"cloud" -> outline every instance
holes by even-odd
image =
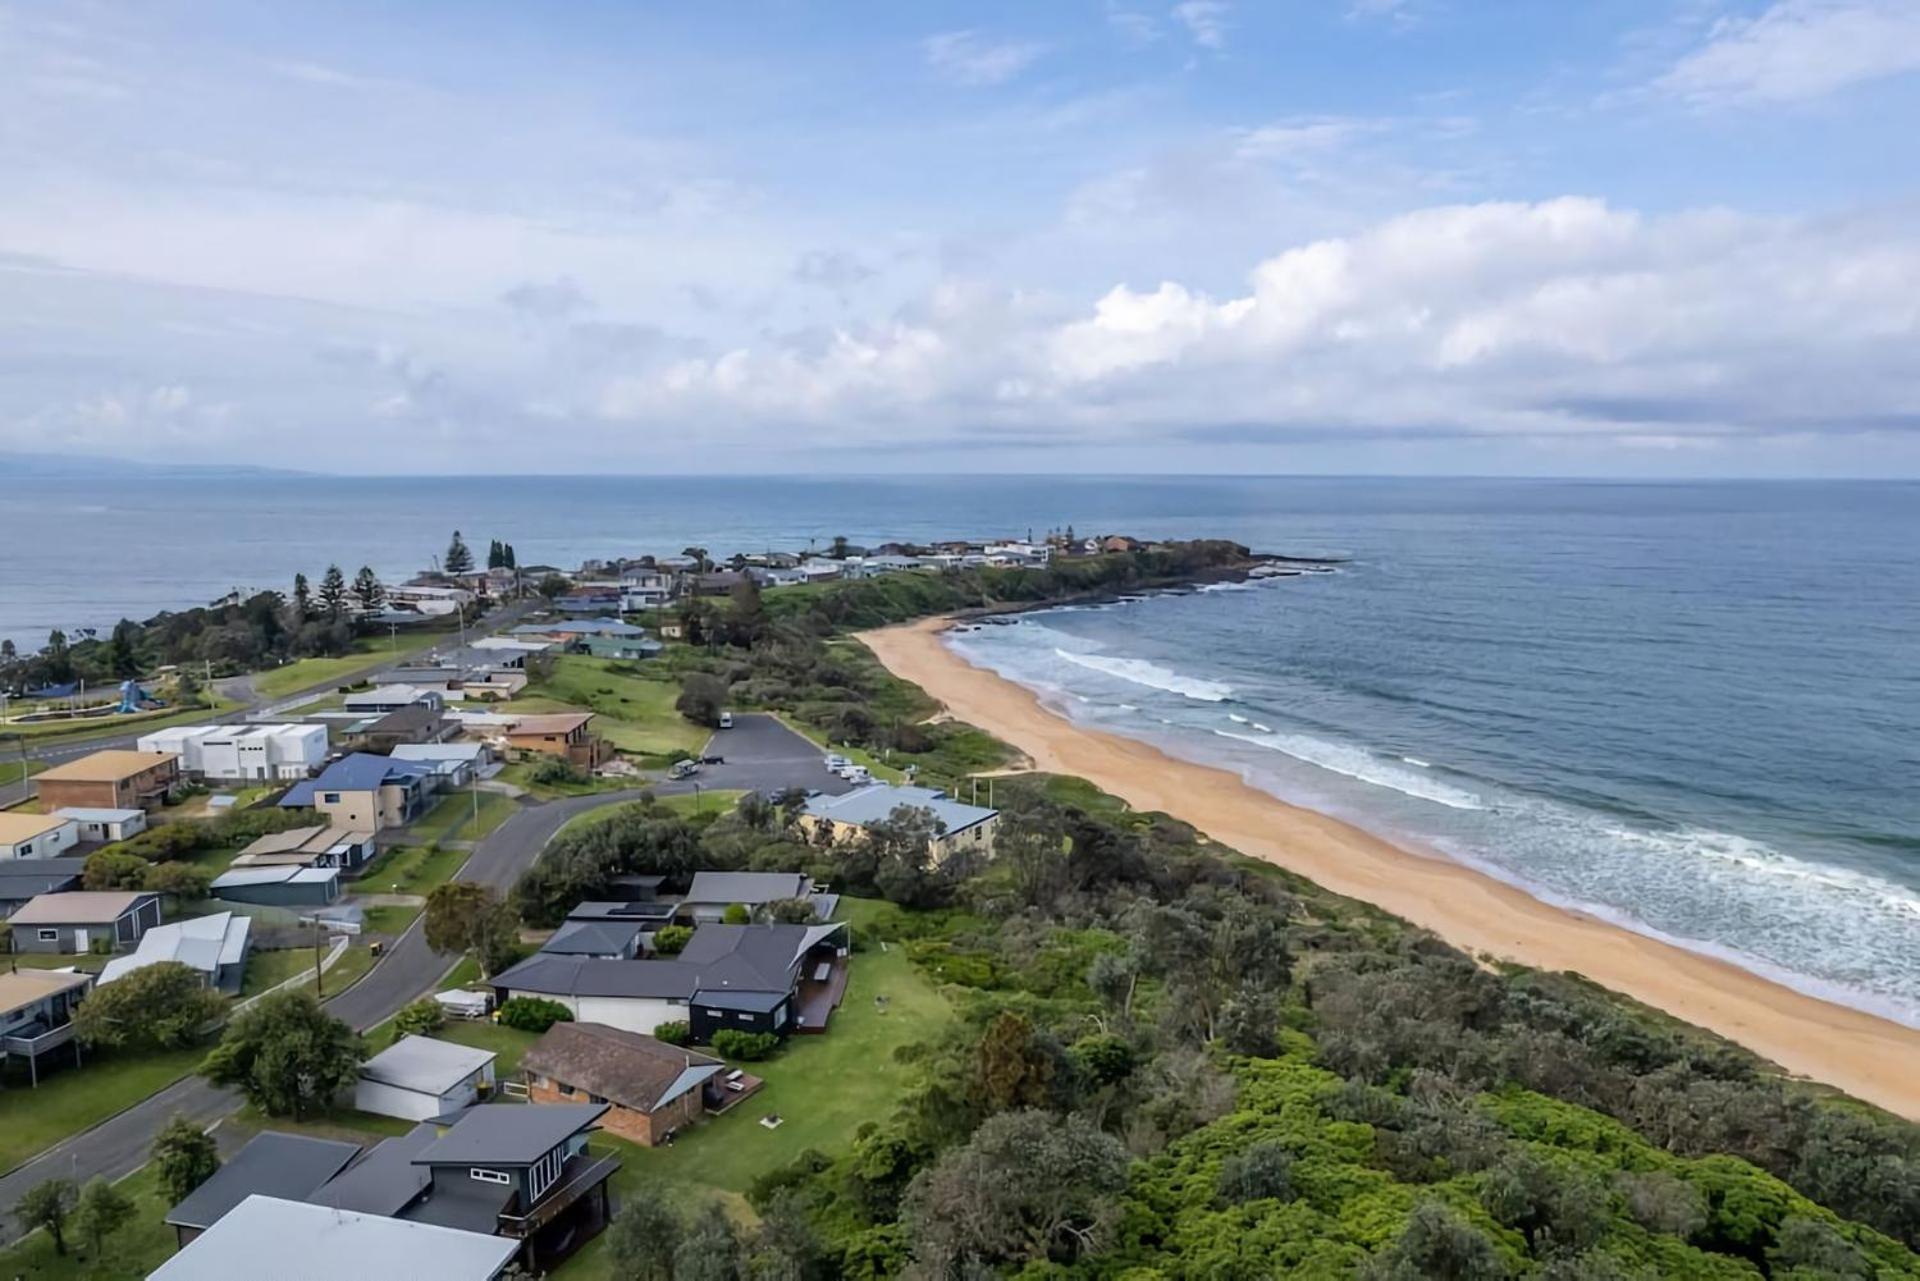
[[[1217,51],[1223,49],[1226,43],[1227,17],[1230,6],[1223,0],[1182,0],[1170,10],[1171,16],[1185,27],[1194,43],[1204,48]]]
[[[854,254],[838,250],[813,250],[802,254],[796,262],[791,277],[803,285],[815,286],[840,294],[875,277],[878,273]]]
[[[1723,19],[1712,27],[1705,45],[1682,59],[1657,81],[1657,89],[1697,105],[1715,107],[1801,102],[1820,98],[1858,84],[1920,70],[1920,5],[1911,0],[1782,0],[1752,19]]]
[[[501,301],[515,311],[532,318],[544,320],[563,319],[593,306],[592,301],[571,278],[562,277],[550,282],[526,282],[503,292]]]
[[[1386,128],[1385,122],[1351,117],[1323,116],[1283,119],[1239,132],[1235,144],[1235,155],[1242,160],[1287,160],[1339,150],[1356,140]]]
[[[929,66],[943,79],[961,86],[988,86],[1001,84],[1019,75],[1046,50],[1043,44],[1024,42],[994,42],[971,30],[960,30],[933,35],[922,42],[923,53]]]

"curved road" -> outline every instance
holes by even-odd
[[[820,749],[770,716],[744,714],[736,718],[736,728],[717,738],[731,757],[727,764],[707,768],[697,781],[658,782],[639,788],[526,804],[479,842],[456,876],[507,890],[568,821],[596,808],[633,801],[649,790],[656,795],[692,794],[697,787],[715,790],[771,790],[800,786],[838,792],[849,786],[820,770]],[[190,1075],[88,1130],[68,1138],[0,1178],[0,1246],[19,1236],[13,1211],[25,1191],[48,1177],[65,1176],[81,1182],[99,1175],[116,1181],[146,1164],[153,1138],[176,1112],[208,1127],[238,1110],[242,1101],[238,1093]],[[368,1030],[437,987],[455,962],[425,945],[423,921],[418,917],[372,969],[355,984],[326,1003],[329,1010],[358,1030]]]

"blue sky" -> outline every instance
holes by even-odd
[[[0,449],[368,471],[941,470],[1347,471],[1666,475],[1920,475],[1920,129],[1920,7],[1911,0],[1601,0],[1587,5],[1453,0],[991,4],[10,4],[0,6]]]

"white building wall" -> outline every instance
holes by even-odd
[[[31,860],[61,856],[80,840],[78,824],[69,820],[50,830],[37,835],[29,840],[10,844],[0,844],[0,861]]]

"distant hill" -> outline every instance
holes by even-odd
[[[153,463],[110,457],[0,451],[0,473],[12,478],[60,478],[118,476],[162,479],[305,475],[310,473],[289,469],[244,465],[186,463],[182,464]]]

